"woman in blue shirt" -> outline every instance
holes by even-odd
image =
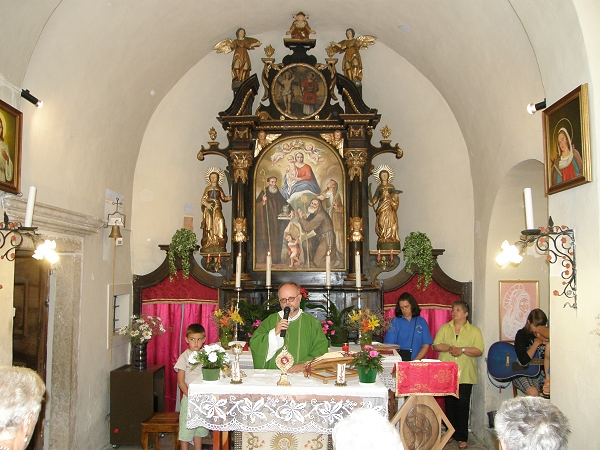
[[[395,311],[395,316],[392,320],[384,338],[384,343],[396,344],[400,346],[399,352],[403,360],[421,360],[425,356],[433,342],[426,320],[420,316],[420,308],[415,299],[410,293],[406,292],[399,296]]]

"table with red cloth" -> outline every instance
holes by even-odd
[[[417,448],[442,449],[454,433],[454,429],[433,397],[451,395],[458,397],[460,372],[458,365],[454,362],[426,361],[396,362],[396,397],[409,397],[391,421],[395,426],[398,422],[400,434],[405,448]],[[442,436],[442,423],[446,426],[447,432]]]

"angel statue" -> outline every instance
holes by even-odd
[[[373,44],[377,37],[367,35],[355,37],[355,31],[351,28],[346,29],[346,35],[347,39],[338,43],[332,42],[331,43],[329,48],[335,53],[344,53],[343,64],[343,69],[344,75],[356,84],[360,84],[362,80],[362,62],[359,50],[364,49]]]
[[[261,42],[254,38],[246,37],[246,33],[244,28],[239,28],[236,32],[236,39],[232,41],[231,39],[225,39],[217,43],[213,48],[218,53],[224,53],[226,54],[234,51],[232,62],[232,84],[239,85],[249,77],[251,70],[251,62],[248,54],[248,50],[251,50],[262,45]]]

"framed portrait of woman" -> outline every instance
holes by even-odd
[[[20,193],[21,156],[22,140],[22,113],[5,102],[0,100],[0,190],[16,194]]]
[[[266,255],[271,252],[273,271],[325,271],[328,252],[332,271],[345,269],[346,253],[346,221],[345,206],[346,196],[345,173],[340,155],[330,144],[318,138],[300,135],[275,140],[261,152],[254,171],[253,258],[253,270],[258,271],[266,270]]]
[[[589,126],[588,94],[587,83],[580,86],[547,108],[543,111],[544,133],[546,194],[551,194],[592,181]]]
[[[507,280],[499,282],[500,300],[500,341],[514,341],[517,331],[525,326],[528,315],[530,311],[539,307],[539,283],[535,280]]]

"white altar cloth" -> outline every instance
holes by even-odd
[[[289,374],[288,378],[292,386],[276,386],[280,376],[280,370],[264,370],[244,369],[248,376],[243,378],[243,384],[230,384],[230,378],[221,379],[216,382],[206,382],[200,378],[189,385],[187,427],[194,428],[201,426],[211,430],[228,431],[309,433],[330,434],[336,423],[357,408],[366,407],[375,409],[384,417],[388,418],[388,389],[381,381],[371,384],[359,384],[358,378],[347,379],[347,387],[338,387],[332,382],[325,384],[319,379],[307,378],[302,374]]]

